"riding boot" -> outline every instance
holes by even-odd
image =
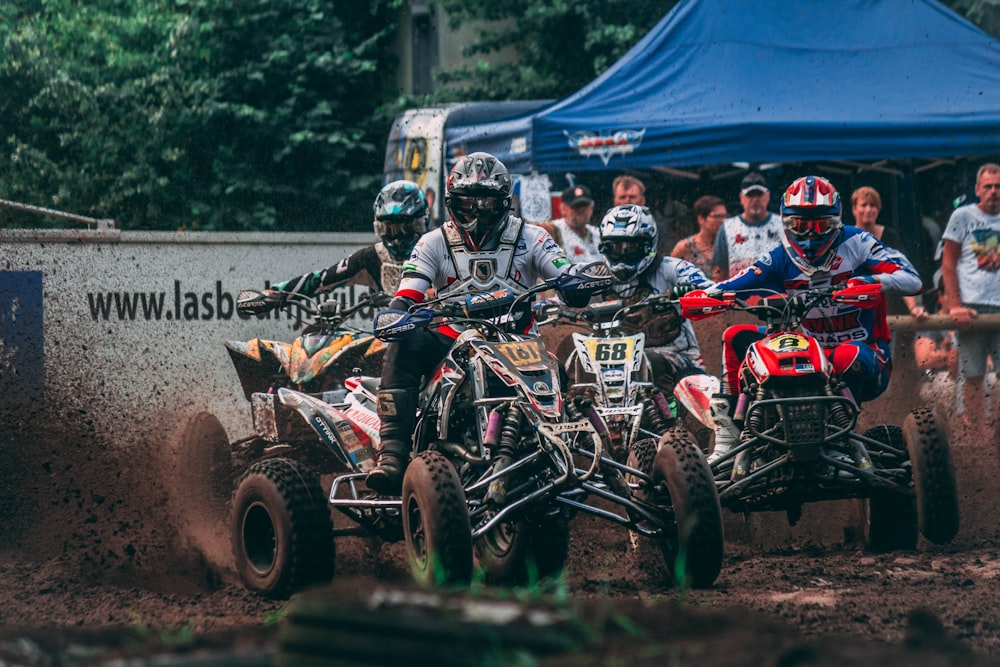
[[[732,414],[735,408],[735,396],[721,395],[711,399],[711,414],[716,424],[714,449],[707,458],[709,464],[711,465],[730,452],[739,442],[740,430],[732,419]]]
[[[377,397],[377,411],[380,421],[379,431],[381,447],[376,467],[371,470],[366,479],[367,486],[378,493],[385,495],[401,495],[403,476],[410,457],[415,421],[417,392],[410,389],[379,390]]]

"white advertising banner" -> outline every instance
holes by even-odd
[[[274,312],[263,318],[237,314],[234,301],[241,288],[261,289],[269,284],[332,265],[376,239],[370,234],[192,233],[0,230],[0,392],[3,415],[29,431],[46,431],[59,422],[57,431],[78,434],[99,433],[120,446],[151,445],[170,446],[182,426],[195,414],[208,411],[219,419],[232,441],[252,434],[249,410],[224,342],[259,337],[291,341],[302,324],[287,312]],[[334,295],[349,304],[368,287],[352,286],[338,289]]]

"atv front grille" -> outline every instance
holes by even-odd
[[[783,413],[786,441],[791,448],[798,445],[815,444],[822,442],[826,434],[825,428],[826,418],[826,406],[822,403],[796,402],[789,402],[780,406]]]

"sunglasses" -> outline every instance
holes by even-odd
[[[821,236],[826,234],[833,228],[834,222],[834,217],[807,218],[795,217],[787,217],[783,220],[786,231],[787,230],[797,237],[804,237],[810,235],[814,235]]]

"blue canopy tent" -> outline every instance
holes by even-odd
[[[598,78],[574,94],[539,111],[503,122],[463,128],[448,140],[463,150],[488,150],[509,162],[513,171],[568,172],[704,166],[717,164],[952,157],[1000,154],[1000,43],[934,0],[800,0],[792,4],[781,0],[684,0],[668,13],[637,45]]]

